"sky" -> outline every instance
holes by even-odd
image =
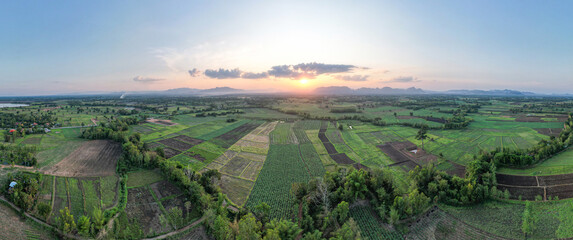
[[[509,89],[542,93],[573,93],[573,1],[486,1],[340,1],[336,0],[298,1],[155,1],[5,1],[0,9],[0,96],[21,95],[45,95],[69,93],[166,90],[176,88],[200,88],[228,87],[266,91],[308,92],[317,87],[326,86],[416,88],[439,91],[454,89]]]

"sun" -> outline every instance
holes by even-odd
[[[308,81],[307,79],[303,79],[299,80],[299,83],[303,85],[305,85],[309,82]]]

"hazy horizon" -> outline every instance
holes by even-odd
[[[569,13],[573,6],[570,2],[503,1],[460,2],[456,1],[418,2],[411,1],[389,2],[367,1],[361,2],[325,1],[246,1],[242,2],[204,1],[176,2],[172,1],[73,2],[69,3],[35,2],[6,2],[1,10],[0,63],[3,67],[0,73],[0,96],[52,95],[79,92],[156,91],[178,88],[206,89],[225,86],[240,89],[275,89],[288,92],[307,93],[318,87],[333,86],[347,86],[351,88],[407,88],[414,87],[432,91],[459,89],[480,90],[507,89],[547,94],[573,93],[573,69],[570,64],[573,60],[573,16]]]

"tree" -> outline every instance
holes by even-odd
[[[298,224],[293,222],[289,220],[281,219],[280,221],[276,219],[272,219],[271,222],[266,225],[266,229],[273,231],[278,231],[278,236],[279,234],[280,239],[295,239],[297,235],[299,235],[303,231],[298,225]]]
[[[527,200],[525,207],[522,217],[522,224],[521,228],[526,238],[533,233],[535,227],[536,219],[534,215],[533,215],[531,203]]]
[[[424,140],[428,138],[427,133],[426,127],[425,126],[421,128],[417,133],[416,138],[417,140],[421,140],[422,142],[422,149],[424,149]]]
[[[270,211],[271,208],[270,207],[267,203],[263,202],[261,202],[256,206],[254,207],[253,212],[258,219],[263,223],[267,223],[269,221],[268,218]]]
[[[313,231],[315,232],[309,232],[305,233],[302,239],[305,240],[323,240],[324,238],[322,237],[323,233],[318,230]]]
[[[101,209],[97,208],[95,208],[92,213],[92,218],[95,230],[99,231],[103,227],[104,223],[104,219],[105,220],[102,212]]]
[[[223,240],[232,239],[232,230],[229,225],[230,223],[228,219],[226,217],[218,215],[215,219],[213,225],[213,234],[217,240]]]
[[[345,222],[348,217],[349,213],[349,206],[348,202],[342,201],[337,206],[332,212],[332,219],[336,220],[339,224],[341,224]]]
[[[81,216],[78,220],[77,227],[78,231],[81,235],[85,236],[89,233],[90,225],[90,218],[86,216]]]
[[[174,230],[178,229],[179,227],[183,226],[183,221],[182,210],[178,207],[172,207],[167,213],[169,223],[170,223]]]
[[[38,212],[40,215],[41,216],[45,218],[43,219],[47,219],[51,211],[52,210],[50,205],[43,202],[39,202],[37,206]]]
[[[187,216],[189,219],[190,215],[189,213],[192,205],[190,201],[186,201],[184,204],[185,210],[186,208]]]
[[[261,239],[261,236],[260,231],[262,227],[262,226],[261,222],[257,221],[253,214],[251,213],[246,214],[248,215],[243,216],[239,222],[239,230],[236,239],[239,240],[256,240]]]
[[[330,238],[332,239],[341,240],[349,239],[360,240],[361,238],[361,234],[359,229],[355,221],[351,218],[339,229],[335,232],[334,233],[334,238]]]
[[[76,224],[74,218],[73,214],[72,216],[67,206],[65,209],[61,209],[60,212],[60,216],[55,220],[58,222],[58,226],[65,234],[69,233],[75,229],[76,229]]]

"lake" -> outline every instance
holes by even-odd
[[[17,107],[21,107],[30,106],[26,104],[21,104],[5,103],[0,103],[0,108],[4,108]]]

